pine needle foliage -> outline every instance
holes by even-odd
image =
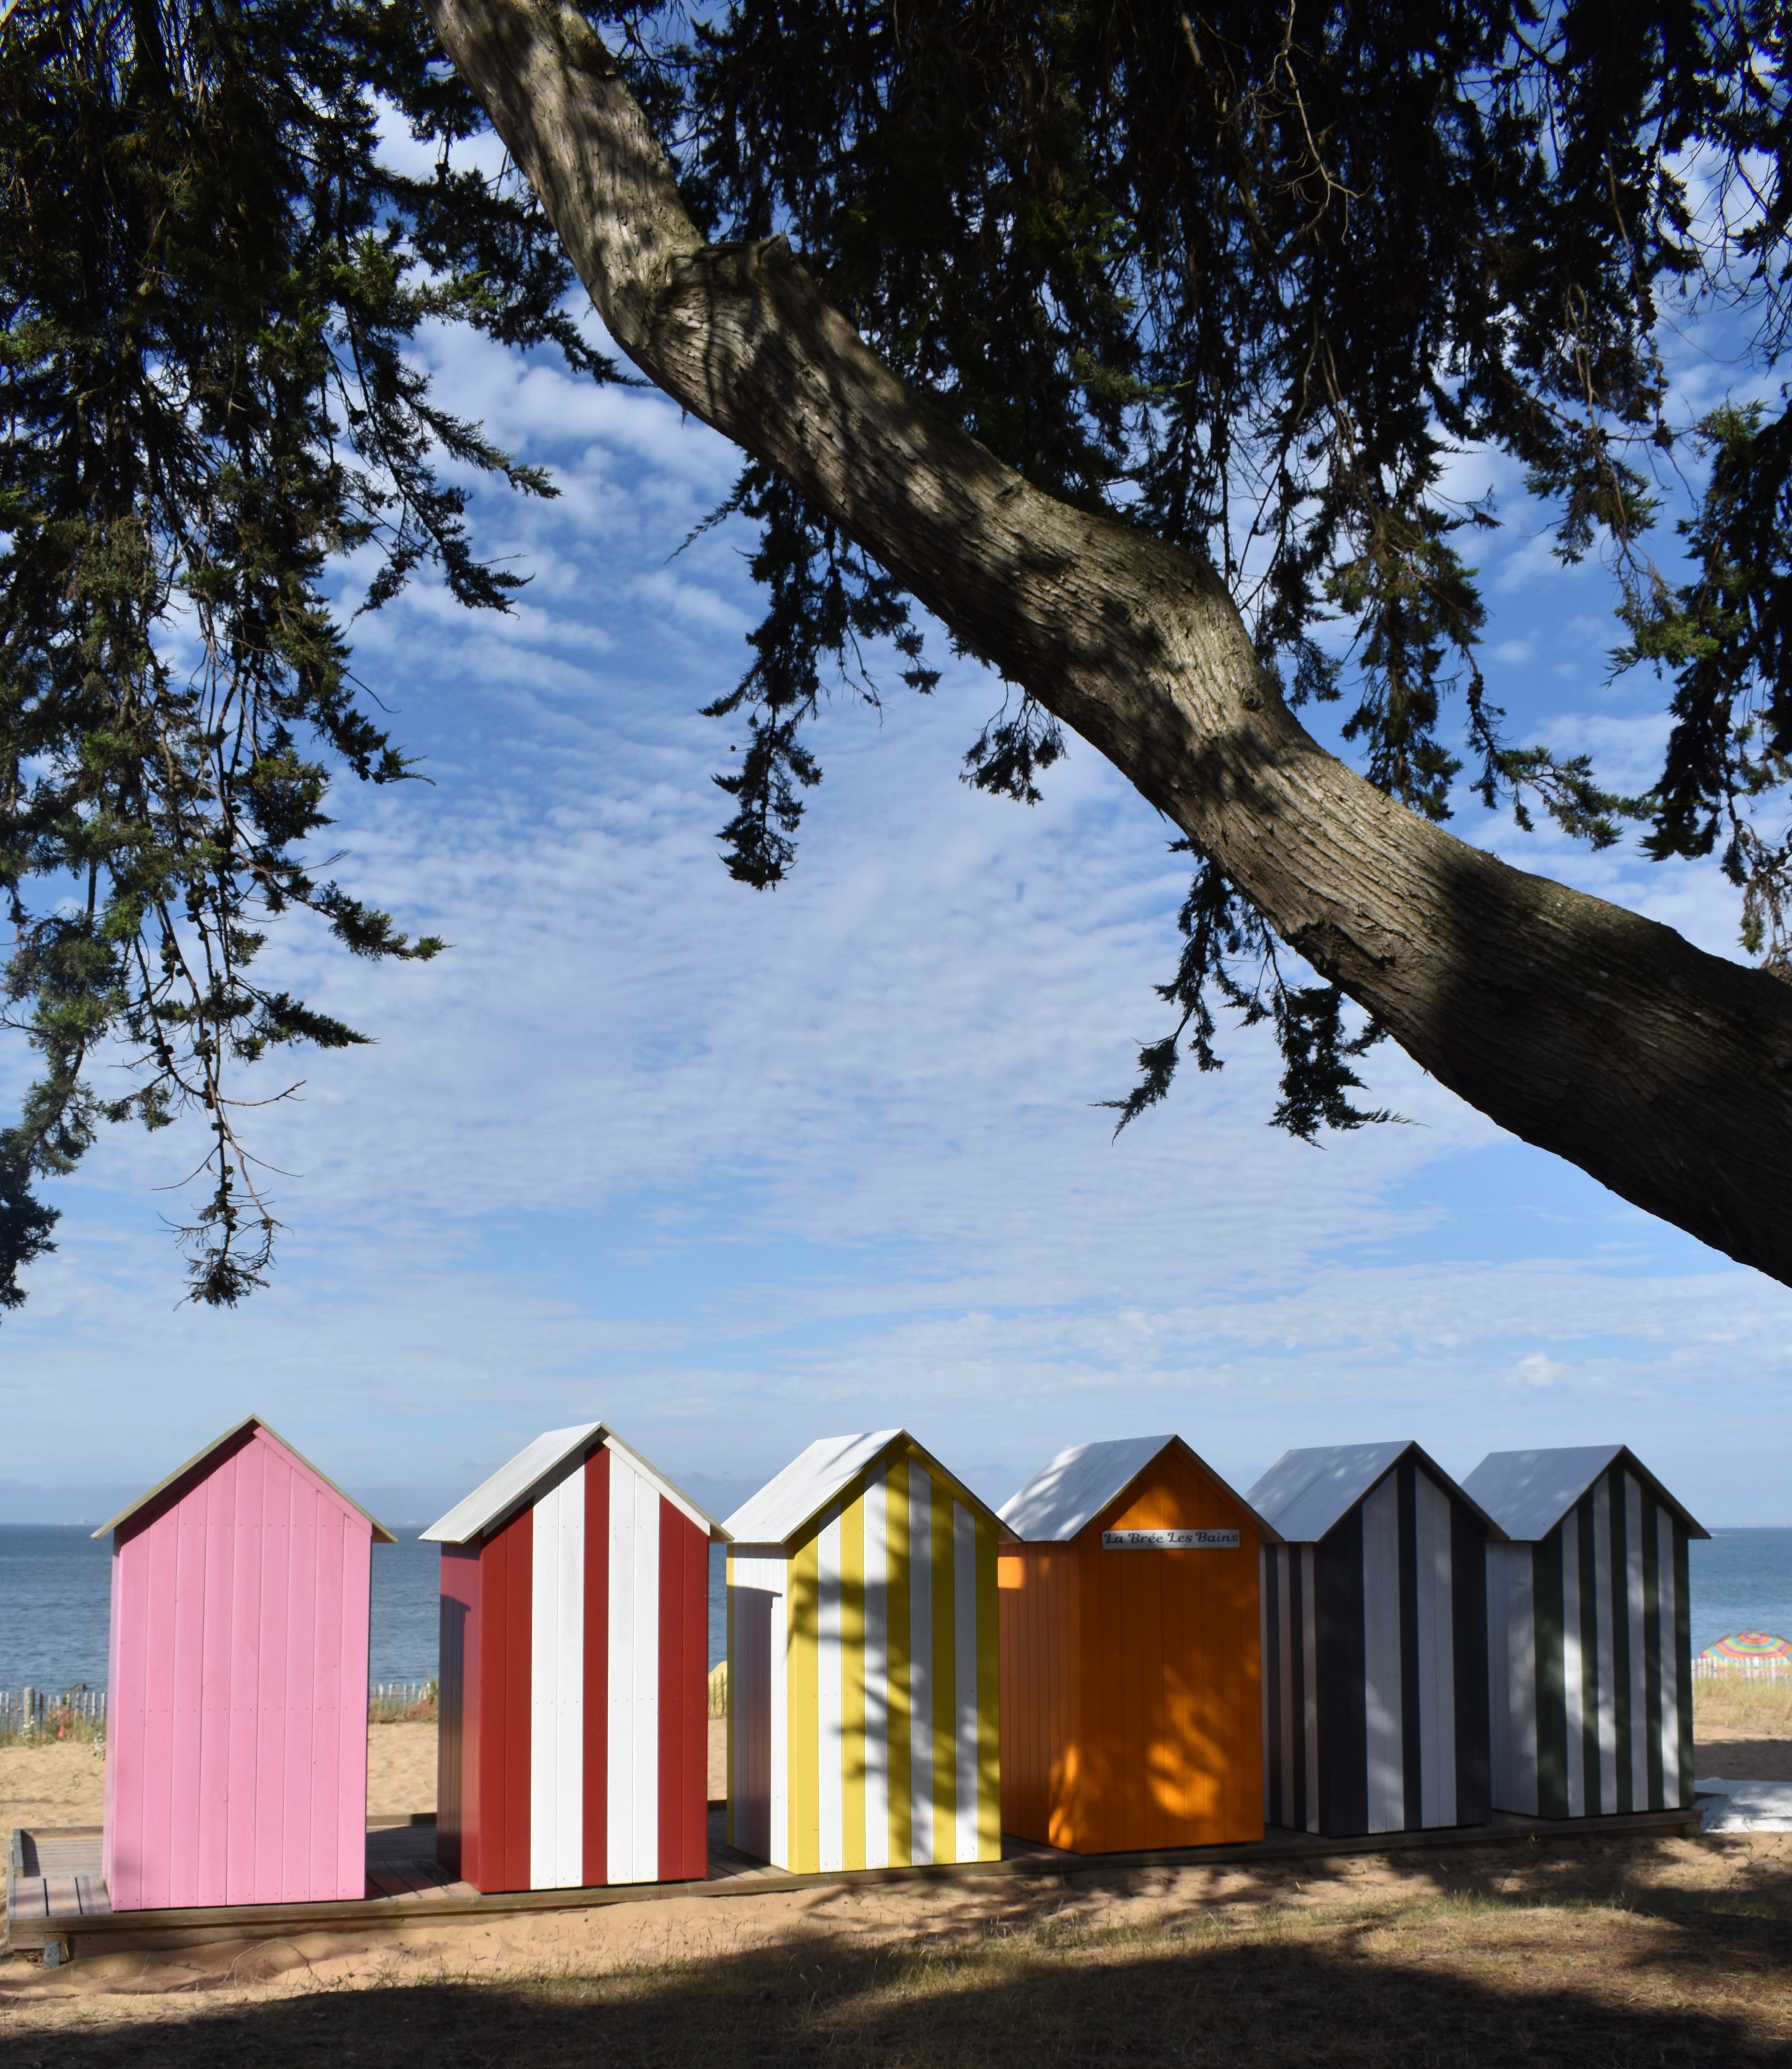
[[[14,937],[3,981],[6,1014],[42,1061],[17,1123],[0,1133],[0,1304],[18,1304],[19,1268],[51,1245],[55,1214],[33,1195],[33,1181],[72,1169],[105,1120],[161,1127],[191,1109],[207,1128],[202,1204],[182,1227],[194,1299],[229,1305],[263,1280],[277,1227],[263,1169],[242,1138],[235,1067],[298,1044],[337,1048],[368,1038],[256,977],[270,920],[304,908],[357,957],[424,961],[441,949],[330,880],[313,857],[333,776],[392,785],[419,774],[370,712],[325,585],[332,561],[357,553],[373,565],[361,608],[378,608],[426,566],[467,606],[502,610],[523,577],[483,564],[467,538],[464,490],[439,478],[444,459],[543,496],[551,486],[438,406],[404,348],[425,320],[468,324],[512,345],[551,344],[586,373],[609,377],[562,309],[570,275],[557,244],[515,181],[488,182],[451,165],[447,148],[482,122],[404,9],[323,0],[21,1],[0,28],[0,868]],[[378,161],[378,95],[440,151],[434,178],[400,178]],[[92,1081],[100,1054],[125,1062],[127,1092],[104,1096]]]
[[[1757,0],[736,0],[714,8],[587,0],[716,240],[786,235],[873,347],[996,455],[1039,487],[1207,557],[1292,703],[1335,702],[1364,773],[1412,811],[1441,821],[1459,787],[1601,847],[1637,824],[1656,857],[1722,852],[1750,952],[1791,975],[1792,437],[1783,382],[1791,159],[1784,6]],[[302,907],[357,955],[402,960],[436,952],[333,882],[315,856],[332,781],[418,778],[360,684],[330,585],[346,554],[374,562],[365,608],[426,570],[470,607],[504,610],[518,579],[479,560],[444,459],[534,496],[550,485],[436,406],[406,348],[422,320],[461,322],[612,378],[569,320],[565,262],[525,188],[465,171],[451,149],[487,125],[398,0],[19,0],[0,31],[0,857],[15,934],[6,999],[43,1065],[15,1125],[0,1132],[0,1303],[53,1226],[33,1182],[73,1167],[103,1119],[206,1117],[207,1199],[186,1230],[197,1298],[230,1303],[261,1279],[276,1222],[239,1131],[235,1067],[275,1049],[363,1038],[255,977],[270,920]],[[749,465],[720,512],[753,524],[767,606],[741,679],[710,706],[745,747],[726,776],[723,860],[746,884],[775,886],[793,864],[821,707],[834,692],[876,700],[880,655],[922,694],[941,667],[899,585],[789,485]],[[1476,446],[1504,452],[1554,514],[1556,551],[1610,562],[1629,664],[1668,679],[1672,734],[1648,795],[1613,794],[1588,760],[1510,737],[1476,659],[1486,613],[1472,552],[1499,512],[1447,494],[1451,455]],[[1217,1010],[1272,1026],[1284,1062],[1274,1121],[1304,1139],[1370,1120],[1356,1067],[1377,1032],[1304,972],[1212,856],[1194,851],[1168,1034],[1145,1045],[1121,1125],[1165,1095],[1182,1056],[1218,1067]],[[967,781],[1030,802],[1063,743],[1048,714],[1010,692],[969,751]],[[1675,420],[1663,327],[1718,310],[1739,364],[1736,395],[1691,426]],[[379,162],[382,106],[439,150],[433,178],[404,179]],[[132,1060],[128,1093],[102,1099],[90,1082],[101,1048]],[[1690,513],[1662,551],[1667,498]]]

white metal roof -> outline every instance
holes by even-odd
[[[732,1540],[742,1544],[786,1545],[886,1451],[900,1441],[908,1444],[960,1491],[965,1500],[989,1516],[1004,1536],[1011,1535],[995,1513],[902,1429],[817,1439],[727,1519],[726,1529]]]
[[[1288,1451],[1249,1491],[1245,1499],[1288,1541],[1308,1544],[1321,1539],[1410,1451],[1446,1487],[1464,1492],[1415,1443],[1398,1441],[1377,1444],[1302,1448]],[[1468,1503],[1497,1537],[1506,1534],[1500,1524],[1471,1493]]]
[[[639,1471],[692,1523],[712,1536],[726,1537],[726,1530],[622,1439],[598,1421],[542,1433],[420,1535],[423,1541],[459,1545],[482,1536],[523,1505],[533,1489],[570,1458],[586,1451],[598,1439],[607,1447],[625,1453]]]
[[[1066,1448],[1025,1483],[998,1512],[1023,1541],[1064,1542],[1072,1540],[1176,1439],[1169,1434],[1091,1443]]]
[[[247,1429],[259,1428],[288,1451],[311,1473],[371,1524],[374,1541],[390,1544],[398,1541],[393,1533],[260,1417],[251,1414],[210,1442],[91,1534],[96,1540],[114,1531],[181,1478],[201,1464]]]
[[[1463,1483],[1466,1492],[1494,1516],[1512,1540],[1533,1542],[1547,1535],[1613,1463],[1622,1460],[1686,1525],[1691,1536],[1703,1538],[1709,1535],[1624,1445],[1604,1445],[1492,1453],[1484,1459]]]

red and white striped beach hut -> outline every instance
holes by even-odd
[[[365,1894],[367,1705],[371,1545],[393,1536],[258,1418],[250,1417],[214,1441],[93,1534],[113,1536],[104,1867],[112,1910],[361,1899]]]
[[[726,1536],[718,1524],[602,1423],[594,1422],[545,1433],[422,1535],[442,1546],[438,1855],[443,1863],[483,1892],[698,1879],[707,1874],[707,1644],[709,1541]]]

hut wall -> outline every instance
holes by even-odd
[[[751,1556],[731,1559],[731,1629],[741,1661],[733,1702],[736,1771],[749,1790],[733,1813],[737,1843],[795,1872],[1000,1858],[999,1709],[995,1530],[919,1459],[899,1451],[880,1461],[833,1503],[817,1527],[789,1548],[782,1596],[746,1580]],[[769,1785],[760,1796],[754,1779],[762,1756]]]
[[[691,1879],[705,1874],[708,1540],[621,1452],[598,1445],[533,1491],[530,1502],[474,1548],[443,1547],[442,1722],[439,1749],[439,1845],[443,1860],[484,1891]]]
[[[267,1432],[255,1426],[120,1525],[113,1544],[104,1871],[114,1910],[355,1899],[365,1895],[366,1730],[371,1528],[369,1522]]]
[[[1265,1806],[1270,1823],[1336,1835],[1484,1822],[1489,1805],[1485,1536],[1471,1513],[1409,1458],[1399,1464],[1316,1546],[1266,1546],[1263,1554]]]
[[[1622,1463],[1612,1466],[1549,1535],[1534,1543],[1489,1547],[1489,1645],[1493,1720],[1493,1803],[1498,1809],[1545,1817],[1577,1817],[1683,1806],[1693,1802],[1692,1716],[1686,1527]]]
[[[1006,1583],[1001,1590],[1003,1679],[1002,1799],[1005,1829],[1075,1851],[1092,1852],[1231,1843],[1262,1837],[1263,1750],[1258,1524],[1251,1511],[1180,1447],[1169,1447],[1068,1545],[1003,1547]],[[1110,1549],[1106,1532],[1237,1529],[1237,1547]]]

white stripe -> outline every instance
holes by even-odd
[[[1660,1736],[1664,1807],[1680,1807],[1681,1802],[1680,1753],[1680,1700],[1676,1624],[1676,1578],[1673,1520],[1664,1506],[1657,1511],[1661,1697]]]
[[[1307,1830],[1319,1831],[1319,1757],[1316,1649],[1316,1614],[1314,1547],[1308,1545],[1300,1549],[1302,1578],[1302,1638],[1304,1647],[1304,1711],[1300,1726],[1305,1756],[1307,1790]]]
[[[1456,1823],[1451,1509],[1448,1498],[1424,1471],[1415,1472],[1415,1538],[1420,1723],[1421,1824],[1428,1827]]]
[[[622,1452],[612,1447],[610,1456],[610,1535],[608,1659],[609,1749],[606,1845],[607,1877],[612,1883],[659,1879],[659,1493]]]
[[[976,1861],[980,1850],[978,1826],[978,1618],[975,1516],[954,1500],[953,1513],[956,1733],[954,1818],[956,1850],[953,1858],[960,1862]]]
[[[1582,1606],[1580,1598],[1580,1516],[1578,1508],[1569,1511],[1560,1526],[1563,1580],[1563,1663],[1568,1814],[1574,1816],[1586,1815],[1587,1794],[1584,1753],[1585,1718]]]
[[[1647,1720],[1647,1655],[1641,1484],[1627,1474],[1623,1478],[1627,1529],[1627,1593],[1629,1626],[1630,1734],[1632,1809],[1639,1810],[1648,1807],[1648,1734]]]
[[[888,1771],[888,1616],[886,1479],[881,1471],[867,1480],[863,1497],[864,1534],[864,1861],[868,1868],[889,1865]]]
[[[1615,1673],[1613,1624],[1613,1581],[1610,1480],[1602,1476],[1597,1485],[1594,1500],[1597,1643],[1598,1778],[1597,1810],[1607,1815],[1616,1811]]]
[[[817,1644],[818,1846],[818,1863],[820,1872],[837,1871],[844,1867],[843,1819],[843,1703],[841,1624],[842,1608],[842,1523],[837,1508],[823,1524],[818,1535],[818,1610]]]
[[[934,1860],[933,1618],[931,1545],[931,1482],[924,1467],[912,1459],[908,1466],[909,1495],[911,1862],[925,1865]]]
[[[1398,1498],[1397,1475],[1391,1472],[1362,1503],[1367,1822],[1370,1831],[1398,1830],[1405,1824]]]
[[[582,1459],[533,1504],[532,1522],[530,1887],[576,1887],[582,1885],[585,1503],[586,1475]]]
[[[774,1865],[789,1868],[792,1858],[788,1765],[788,1720],[790,1616],[788,1565],[783,1589],[774,1599],[771,1610],[769,1798],[768,1813],[769,1843],[766,1857]]]

